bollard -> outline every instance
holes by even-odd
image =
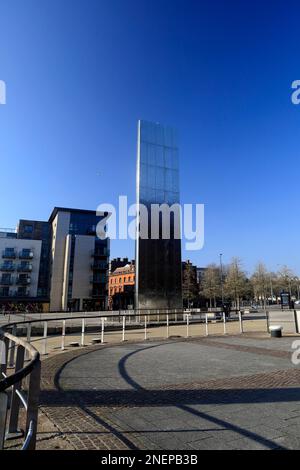
[[[167,338],[169,338],[169,314],[167,314]]]
[[[144,329],[144,340],[147,340],[147,317],[145,314],[144,319],[144,326],[145,324]]]
[[[61,346],[61,350],[64,350],[65,348],[65,334],[66,320],[62,320],[62,331]]]
[[[85,344],[85,320],[83,317],[82,322],[81,337],[81,346],[84,346]]]
[[[104,343],[104,318],[101,318],[101,343]]]
[[[240,329],[240,333],[243,333],[244,332],[243,328],[242,315],[241,311],[239,311],[239,319]]]
[[[43,353],[41,354],[46,355],[47,353],[47,321],[44,321],[44,325],[43,340]]]
[[[206,336],[210,335],[209,334],[208,329],[208,318],[207,314],[205,314],[205,318],[206,332]]]
[[[226,316],[224,311],[223,313],[223,321],[224,335],[226,335]]]
[[[186,336],[188,339],[189,335],[189,314],[187,314],[186,317],[186,324],[187,332]]]
[[[126,316],[123,316],[122,331],[122,341],[125,341],[125,328],[126,320]]]

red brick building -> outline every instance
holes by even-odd
[[[134,306],[134,298],[135,276],[135,266],[131,263],[124,266],[116,268],[109,276],[109,307],[111,310],[126,309],[130,306]]]

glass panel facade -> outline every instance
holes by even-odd
[[[139,120],[138,135],[137,181],[137,204],[144,204],[148,209],[147,220],[143,220],[142,214],[138,220],[140,227],[144,223],[148,223],[148,233],[151,234],[151,219],[150,212],[151,204],[170,204],[179,203],[179,177],[178,158],[177,135],[174,129],[154,123]],[[170,226],[171,238],[166,240],[161,238],[161,221],[159,225],[160,239],[147,239],[139,238],[136,242],[136,308],[182,308],[181,277],[181,240],[173,238],[174,226],[174,217],[170,217]]]

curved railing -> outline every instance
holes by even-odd
[[[74,346],[84,346],[88,335],[88,326],[95,337],[91,339],[91,343],[103,343],[110,327],[114,328],[115,333],[120,335],[120,341],[125,341],[132,329],[138,329],[139,335],[139,340],[148,340],[151,328],[162,327],[161,337],[167,338],[171,337],[170,329],[173,325],[185,328],[181,333],[187,338],[194,335],[191,329],[194,323],[202,323],[202,333],[206,336],[213,333],[213,326],[208,326],[216,320],[220,323],[219,333],[230,334],[228,320],[224,312],[204,312],[197,316],[182,310],[156,309],[155,313],[151,310],[139,310],[112,312],[74,312],[71,316],[63,313],[59,316],[54,316],[50,314],[37,315],[37,319],[30,318],[5,324],[0,331],[0,341],[2,345],[2,351],[0,369],[2,380],[0,380],[0,449],[4,447],[4,441],[22,436],[24,439],[22,449],[35,449],[36,442],[40,381],[40,353],[30,343],[40,342],[39,348],[42,355],[48,354],[49,349],[48,340],[60,337],[58,348],[63,351],[65,347],[65,338],[68,334],[67,327],[69,321],[69,335],[79,335],[78,341]],[[243,315],[239,311],[234,313],[235,333],[244,333]],[[20,406],[24,407],[26,416],[22,423],[25,428],[24,432],[20,431]],[[49,335],[48,323],[54,323],[52,330]],[[199,326],[194,334],[199,337]],[[20,335],[27,339],[21,339]]]
[[[22,450],[35,450],[38,415],[38,405],[40,386],[40,354],[34,347],[27,342],[2,329],[0,331],[1,353],[1,361],[0,368],[2,378],[0,381],[0,449],[3,449],[5,440],[14,439],[24,436]],[[20,409],[21,405],[25,410],[25,416],[23,420],[23,426],[25,426],[25,431],[21,431],[19,426],[20,420]]]

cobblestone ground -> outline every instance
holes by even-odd
[[[300,370],[291,363],[291,345],[294,338],[273,339],[252,335],[192,339],[151,341],[110,345],[91,346],[51,357],[42,362],[41,414],[54,425],[58,437],[63,438],[68,448],[81,449],[255,449],[300,449]],[[47,448],[46,440],[43,448]]]

